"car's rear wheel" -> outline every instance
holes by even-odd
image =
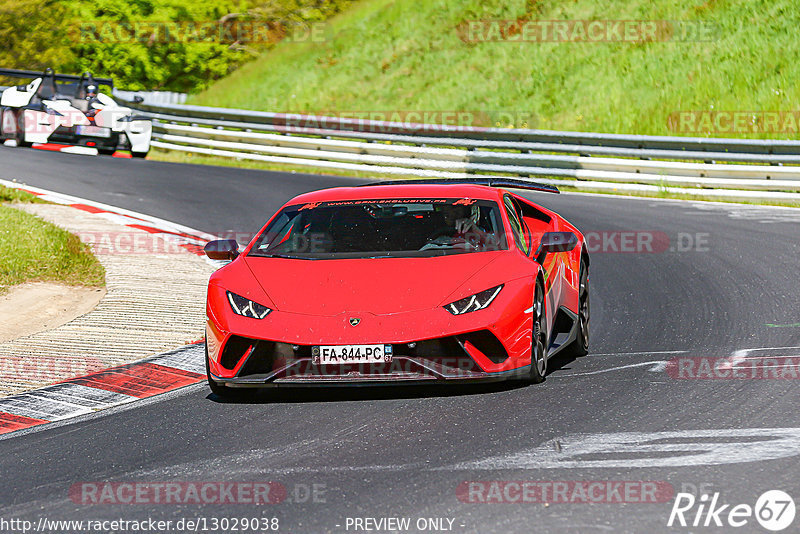
[[[533,316],[532,350],[529,377],[530,383],[540,383],[544,381],[547,370],[547,329],[544,286],[537,281],[534,297]]]
[[[17,147],[30,146],[31,143],[25,142],[24,135],[26,128],[24,114],[24,110],[9,108],[3,108],[1,120],[2,122],[2,138],[14,140]]]
[[[27,130],[27,128],[24,110],[19,110],[18,115],[17,140],[17,145],[20,147],[31,147],[33,143],[25,141],[25,133]]]
[[[588,354],[589,344],[590,301],[589,270],[588,265],[583,258],[580,264],[579,281],[579,296],[576,339],[565,350],[565,354],[572,357],[581,357]]]
[[[205,363],[208,385],[213,394],[221,398],[230,398],[235,392],[230,388],[216,382],[211,376],[209,362],[208,349],[206,345],[205,354]]]
[[[0,139],[6,140],[9,139],[16,141],[17,133],[17,119],[14,111],[10,108],[3,107],[5,108],[0,108]]]

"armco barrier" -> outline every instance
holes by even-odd
[[[800,141],[649,136],[493,128],[480,128],[373,121],[351,118],[299,115],[186,105],[130,103],[141,115],[154,120],[154,146],[163,149],[302,166],[394,175],[441,177],[495,176],[500,175],[546,177],[548,182],[585,189],[649,192],[667,191],[721,198],[800,201],[800,167],[785,164],[800,164]]]

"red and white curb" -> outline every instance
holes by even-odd
[[[205,381],[204,341],[132,363],[111,368],[34,390],[0,399],[0,435],[36,426],[80,416],[147,398]],[[68,206],[90,213],[97,214],[111,221],[172,240],[193,254],[204,256],[202,249],[205,243],[217,237],[162,219],[97,202],[18,183],[0,179],[0,185],[24,191],[50,202]],[[225,263],[209,261],[217,267]]]
[[[67,145],[52,143],[32,143],[32,148],[41,150],[62,152],[75,154],[96,156],[100,153],[97,148],[84,146],[72,145]]]
[[[95,156],[99,156],[99,151],[96,147],[79,145],[69,145],[54,143],[34,143],[30,146],[35,149],[83,155]],[[119,158],[131,159],[132,155],[128,152],[116,151],[112,155],[112,157]],[[19,147],[18,142],[12,139],[7,139],[2,144],[9,147]]]
[[[26,192],[52,203],[66,205],[87,212],[99,215],[111,221],[131,228],[145,231],[175,243],[179,246],[198,256],[204,256],[202,248],[209,241],[218,237],[176,223],[117,207],[39,188],[15,182],[0,179],[0,185]],[[219,266],[219,262],[213,262],[214,266]]]
[[[65,420],[154,396],[205,381],[204,343],[197,343],[133,363],[114,367],[35,390],[0,399],[0,435],[52,422]]]

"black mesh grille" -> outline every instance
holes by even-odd
[[[241,378],[272,374],[286,367],[286,372],[278,372],[276,376],[319,376],[346,375],[356,371],[364,375],[400,375],[414,373],[434,375],[442,374],[449,375],[467,372],[483,372],[465,350],[463,343],[468,341],[495,363],[502,363],[508,356],[501,342],[487,330],[463,335],[420,341],[413,343],[393,345],[394,362],[371,364],[365,367],[356,365],[320,366],[312,363],[312,346],[304,345],[295,347],[290,344],[232,336],[224,346],[220,360],[222,367],[233,370],[246,354],[248,358],[236,375]]]
[[[509,355],[503,345],[494,334],[487,330],[483,330],[459,336],[463,342],[469,342],[479,351],[483,354],[491,361],[496,364],[501,363],[508,359]]]
[[[226,343],[220,357],[220,364],[227,369],[234,369],[239,361],[244,356],[251,346],[252,346],[258,342],[255,340],[237,336],[231,336]]]
[[[298,351],[294,351],[292,345],[277,342],[267,341],[258,341],[253,351],[237,375],[241,377],[247,376],[268,374],[272,372],[277,368],[283,367],[297,359],[305,357],[310,359],[311,355],[311,347],[300,347]]]

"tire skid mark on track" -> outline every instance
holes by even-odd
[[[765,365],[761,362],[769,363],[777,358],[800,358],[800,346],[781,346],[779,347],[760,347],[736,350],[728,356],[714,355],[714,351],[707,353],[700,353],[696,351],[681,350],[665,351],[638,352],[601,353],[595,354],[591,353],[588,357],[593,359],[598,356],[630,357],[639,356],[654,356],[658,355],[673,356],[671,360],[652,360],[612,366],[595,369],[579,372],[562,373],[558,372],[548,376],[548,379],[556,379],[589,376],[644,367],[648,372],[657,373],[667,373],[669,365],[680,359],[706,358],[708,361],[717,360],[716,369],[720,371],[726,371],[739,368],[743,364],[750,362],[758,364],[760,369],[783,369],[800,368],[800,363],[777,362],[773,365]]]
[[[137,362],[108,369],[28,392],[0,399],[0,435],[56,421],[60,421],[147,398],[205,381],[204,358],[204,343],[197,343]]]

